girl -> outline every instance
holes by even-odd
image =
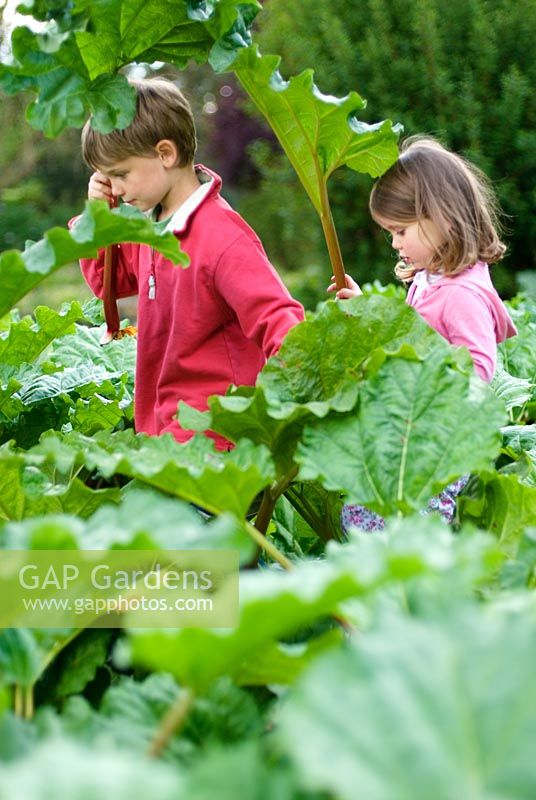
[[[480,170],[433,139],[426,137],[411,137],[402,144],[399,159],[373,186],[369,206],[373,219],[392,236],[392,246],[399,256],[395,271],[397,277],[410,285],[407,300],[432,328],[453,345],[467,347],[473,359],[475,371],[484,381],[491,381],[495,370],[497,343],[516,334],[516,330],[490,279],[488,264],[501,260],[506,248],[499,238],[496,201],[488,180]],[[383,519],[360,506],[344,506],[342,518],[344,530],[352,525],[368,530],[383,528]],[[462,477],[429,503],[428,510],[437,509],[446,522],[452,521],[455,509],[455,498],[467,481]],[[350,276],[346,276],[346,287],[337,291],[334,282],[327,288],[341,300],[362,294],[360,288]]]

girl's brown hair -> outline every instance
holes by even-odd
[[[403,225],[429,220],[436,226],[441,244],[437,246],[427,270],[453,276],[479,260],[492,263],[501,259],[506,249],[499,236],[498,207],[494,192],[488,179],[477,167],[444,147],[437,141],[428,137],[411,137],[402,143],[399,159],[375,184],[371,193],[369,206],[372,217],[380,223],[387,221]],[[418,270],[400,261],[395,268],[395,273],[402,281],[410,281]]]
[[[104,134],[92,129],[90,119],[86,123],[82,132],[82,152],[85,161],[93,170],[109,166],[131,156],[155,156],[155,147],[158,142],[165,139],[173,141],[177,147],[179,156],[178,166],[185,167],[193,162],[197,144],[194,119],[189,103],[174,83],[162,78],[129,81],[136,91],[136,113],[133,121],[127,128]]]

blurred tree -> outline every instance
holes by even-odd
[[[406,134],[427,133],[438,136],[444,143],[475,161],[494,180],[505,215],[509,252],[503,264],[494,268],[495,282],[504,294],[516,292],[515,271],[534,268],[536,235],[536,96],[533,90],[536,80],[536,3],[532,0],[451,0],[446,4],[440,0],[364,0],[354,5],[342,0],[318,0],[312,14],[310,4],[266,0],[256,36],[263,53],[281,53],[284,78],[313,66],[318,87],[326,93],[343,94],[354,88],[366,97],[370,106],[361,116],[366,122],[388,117],[403,124]],[[313,233],[314,215],[309,213],[306,199],[279,152],[255,147],[251,154],[262,176],[260,187],[246,202],[251,220],[263,233],[268,249],[282,256],[287,266],[298,267],[286,253],[302,255],[304,234],[314,246],[305,263],[327,263],[321,241]],[[370,180],[342,172],[332,178],[332,205],[347,269],[360,280],[390,279],[393,264],[383,237],[369,221],[367,207]],[[285,209],[291,209],[295,219],[289,223]]]

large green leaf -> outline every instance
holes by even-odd
[[[80,432],[86,436],[90,436],[99,431],[113,431],[124,418],[124,414],[119,404],[119,400],[111,400],[98,396],[94,396],[86,400],[78,399],[75,406],[70,415],[70,423],[73,429]]]
[[[235,800],[239,797],[243,800],[325,800],[325,796],[313,795],[301,792],[294,772],[290,768],[285,757],[277,762],[263,751],[263,741],[253,739],[235,746],[208,750],[204,759],[196,763],[187,775],[183,797],[176,800],[208,800]]]
[[[380,348],[389,353],[397,352],[403,345],[410,344],[423,356],[437,350],[439,354],[448,352],[450,348],[414,311],[399,299],[374,295],[340,303],[330,302],[323,305],[316,316],[291,329],[276,356],[272,357],[259,375],[258,383],[264,390],[269,406],[269,414],[275,418],[285,418],[301,404],[317,417],[323,417],[332,409],[339,412],[349,411],[356,403],[365,362]]]
[[[289,410],[287,415],[276,417],[272,415],[261,387],[239,387],[228,395],[222,396],[216,395],[209,398],[209,411],[202,413],[181,403],[179,417],[182,425],[187,429],[204,430],[211,429],[235,443],[243,439],[248,439],[258,445],[263,445],[268,448],[274,461],[278,478],[284,477],[294,466],[294,453],[305,423],[313,416],[308,408],[297,405]]]
[[[422,355],[437,351],[445,354],[451,349],[415,312],[399,299],[376,295],[342,303],[328,302],[321,307],[318,313],[289,332],[278,354],[270,359],[259,375],[256,388],[240,387],[227,395],[209,397],[209,412],[201,413],[181,403],[179,416],[183,427],[198,430],[213,429],[235,443],[244,437],[268,447],[275,462],[278,478],[285,476],[295,465],[295,451],[305,424],[317,417],[325,417],[332,411],[348,411],[355,405],[366,362],[381,348],[388,352],[395,352],[410,342]]]
[[[113,633],[108,629],[86,629],[77,636],[62,652],[53,667],[53,685],[52,694],[55,701],[61,700],[70,695],[81,693],[89,682],[94,679],[97,671],[106,662],[109,647]],[[44,680],[50,682],[51,678],[47,675]]]
[[[38,462],[44,459],[55,464],[63,472],[68,472],[76,465],[97,471],[107,479],[118,473],[135,479],[150,486],[198,505],[213,513],[229,512],[243,518],[256,495],[273,479],[273,465],[266,448],[254,446],[245,439],[233,451],[226,453],[216,451],[213,442],[204,436],[199,436],[184,444],[178,444],[169,433],[159,437],[137,436],[129,430],[109,435],[100,432],[92,438],[76,433],[61,435],[53,433],[45,436],[39,446],[32,449],[31,454]]]
[[[39,674],[41,666],[41,653],[31,631],[24,629],[5,629],[0,632],[0,682],[8,684],[18,684],[25,687],[31,686]]]
[[[503,457],[500,461],[500,473],[504,475],[515,474],[525,485],[536,487],[536,425],[511,425],[502,429],[503,437]],[[511,460],[504,464],[504,456]]]
[[[129,425],[132,418],[132,389],[126,390],[127,379],[133,384],[132,374],[136,345],[128,336],[123,339],[131,345],[116,342],[109,348],[98,347],[101,352],[80,348],[76,358],[71,359],[72,365],[64,369],[54,348],[60,337],[74,338],[74,321],[83,318],[82,307],[77,303],[73,303],[58,313],[41,305],[35,310],[34,315],[12,323],[4,336],[0,338],[0,418],[2,422],[1,438],[5,441],[13,437],[19,446],[29,447],[36,443],[43,431],[69,422],[75,428],[87,434],[100,429],[113,430],[122,419]],[[132,353],[131,363],[114,358],[118,366],[128,368],[128,374],[107,370],[103,365],[114,366],[113,352],[118,350],[123,354]],[[87,332],[79,337],[82,343],[90,336],[86,327],[80,326],[78,330]],[[43,361],[46,353],[55,362]]]
[[[104,73],[114,73],[125,63],[146,60],[143,53],[158,45],[161,39],[175,36],[177,45],[182,45],[186,62],[189,57],[206,60],[211,40],[201,24],[188,18],[187,3],[170,0],[147,0],[140,2],[117,0],[100,0],[94,2],[90,13],[91,25],[89,29],[76,33],[76,42],[91,80]]]
[[[388,120],[371,126],[359,121],[354,114],[365,107],[365,101],[354,91],[342,99],[322,94],[313,82],[313,70],[307,70],[285,82],[278,71],[280,56],[261,56],[255,45],[238,53],[231,67],[255,104],[268,120],[299,177],[318,214],[324,212],[323,195],[328,178],[340,166],[345,165],[359,172],[365,172],[374,177],[381,175],[398,157],[397,138],[399,130]]]
[[[7,336],[0,338],[0,362],[17,366],[35,361],[56,338],[74,332],[74,323],[84,315],[80,303],[74,302],[59,313],[49,308],[42,306],[37,307],[33,313],[34,319],[27,317],[20,321],[11,324]]]
[[[230,549],[240,551],[242,560],[247,562],[253,555],[254,549],[253,544],[233,517],[226,515],[205,522],[191,506],[179,500],[169,498],[146,487],[129,485],[123,493],[123,502],[115,508],[103,507],[89,519],[82,539],[84,546],[100,549],[110,547],[136,549]]]
[[[160,674],[151,676],[141,683],[130,678],[122,678],[105,692],[97,712],[85,698],[79,696],[69,698],[62,709],[61,716],[57,716],[50,707],[39,711],[35,720],[35,727],[43,740],[60,733],[87,746],[112,745],[119,750],[144,757],[163,717],[180,693],[179,687],[169,675]],[[169,743],[165,754],[168,759],[183,760],[191,757],[195,747],[184,739],[174,738]],[[101,634],[102,630],[89,632]]]
[[[18,26],[11,36],[12,57],[0,65],[0,83],[7,93],[31,88],[38,96],[28,109],[29,122],[51,137],[59,134],[66,126],[81,127],[91,113],[93,126],[105,133],[117,128],[124,128],[131,122],[135,112],[135,92],[118,70],[133,61],[150,62],[161,60],[183,68],[190,58],[202,63],[209,60],[216,69],[225,69],[234,59],[236,50],[251,45],[250,27],[260,6],[257,0],[211,0],[201,3],[197,0],[94,0],[80,4],[56,3],[46,10],[28,3],[25,10],[41,21],[38,32],[26,26]]]
[[[455,478],[474,470],[489,468],[500,447],[501,439],[499,430],[505,414],[502,404],[479,378],[454,370],[449,356],[423,360],[408,348],[403,355],[387,357],[383,365],[360,388],[359,402],[354,412],[344,418],[321,421],[306,428],[296,458],[301,465],[300,476],[304,479],[319,479],[327,489],[345,491],[348,501],[360,503],[385,516],[396,512],[409,513],[424,506],[429,498]]]
[[[181,695],[180,688],[169,673],[152,674],[142,681],[121,676],[105,693],[97,711],[81,697],[71,698],[62,710],[60,718],[47,709],[37,714],[35,726],[42,738],[59,731],[87,744],[100,743],[112,744],[120,750],[133,752],[143,756],[147,751],[169,709]],[[190,762],[198,746],[206,747],[209,743],[220,741],[226,744],[253,736],[261,732],[262,722],[254,700],[250,694],[235,686],[226,678],[215,684],[204,697],[195,698],[183,729],[170,739],[162,755],[165,759],[184,764]]]
[[[533,618],[516,614],[492,615],[484,610],[472,609],[443,620],[405,620],[397,616],[386,620],[375,630],[355,639],[345,650],[334,651],[315,663],[288,695],[277,721],[281,745],[298,767],[306,788],[326,791],[341,800],[355,800],[358,796],[370,800],[413,800],[417,798],[489,800],[496,798],[523,800],[536,794],[536,776],[532,743],[536,734],[536,686],[532,669],[536,655],[536,627]]]
[[[509,412],[516,408],[522,408],[525,403],[529,401],[532,395],[532,384],[528,379],[516,377],[510,374],[499,365],[491,383],[492,389],[504,403],[506,408]]]
[[[189,505],[147,489],[133,488],[124,491],[122,500],[117,490],[100,490],[104,495],[100,504],[82,509],[66,503],[63,515],[61,508],[55,509],[48,515],[11,523],[0,528],[0,546],[9,549],[132,549],[136,550],[169,549],[231,549],[240,550],[244,561],[252,558],[252,544],[234,518],[225,515],[207,522]],[[98,494],[81,485],[88,496]]]
[[[530,425],[515,425],[507,426],[502,429],[503,439],[504,446],[516,453],[520,454],[527,451],[536,449],[536,424]]]
[[[154,800],[177,800],[181,795],[182,780],[176,770],[157,761],[113,749],[103,744],[99,749],[76,744],[63,736],[57,735],[35,749],[26,756],[3,768],[0,774],[0,798],[5,799],[18,797],[27,800],[49,800],[53,797],[68,800],[101,800],[106,797],[118,800],[131,800],[135,797],[150,797]]]
[[[534,589],[536,584],[536,526],[526,530],[520,538],[519,545],[514,556],[508,559],[504,564],[499,576],[501,589],[510,590],[523,589],[527,588]]]
[[[64,265],[82,258],[96,257],[98,249],[117,242],[141,242],[149,244],[175,263],[187,266],[189,258],[180,248],[177,238],[171,233],[160,233],[149,219],[132,207],[125,206],[111,211],[103,200],[87,202],[85,210],[71,230],[57,227],[50,229],[42,240],[29,246],[22,252],[14,250],[4,252],[0,257],[0,316],[6,314],[16,302],[45,278]]]
[[[0,447],[0,483],[2,490],[0,497],[0,520],[20,520],[26,517],[33,517],[45,514],[69,513],[85,517],[90,515],[103,503],[117,502],[119,498],[119,491],[115,489],[105,489],[93,490],[70,474],[62,481],[50,471],[46,469],[46,464],[42,470],[30,463],[23,453],[14,451],[9,443]]]
[[[344,638],[343,629],[333,629],[309,641],[292,644],[274,642],[262,648],[256,653],[254,658],[247,661],[235,675],[235,680],[238,685],[245,686],[264,686],[268,684],[275,684],[279,686],[285,686],[293,684],[296,680],[320,654],[332,648],[340,645]]]
[[[174,632],[167,630],[132,633],[131,645],[133,662],[154,670],[171,672],[181,684],[203,693],[220,675],[227,674],[235,679],[254,671],[257,663],[265,681],[274,682],[281,677],[281,659],[274,659],[274,648],[277,641],[295,633],[305,625],[336,610],[339,602],[359,592],[358,580],[344,569],[334,568],[324,562],[311,562],[302,564],[288,574],[282,571],[267,571],[259,574],[247,573],[241,575],[240,590],[240,620],[237,628],[213,630],[189,628]]]
[[[87,362],[78,366],[55,372],[41,371],[52,369],[50,365],[37,366],[29,370],[24,369],[14,371],[21,381],[10,380],[3,388],[4,399],[1,408],[3,418],[0,435],[3,441],[14,440],[19,447],[27,448],[36,444],[44,431],[69,426],[86,434],[101,430],[113,430],[122,426],[128,427],[132,424],[133,412],[132,400],[125,388],[127,375],[116,373],[109,373],[102,367],[93,367]],[[6,402],[9,392],[12,397]]]
[[[0,760],[3,765],[18,758],[27,753],[32,749],[35,739],[35,732],[26,720],[7,711],[0,716]]]
[[[349,544],[329,543],[326,560],[300,560],[290,572],[275,570],[240,573],[240,618],[237,628],[224,630],[184,629],[177,631],[136,631],[131,633],[131,650],[133,662],[156,671],[170,671],[181,684],[202,692],[219,676],[228,673],[235,681],[262,680],[268,683],[289,682],[326,647],[337,646],[337,633],[323,641],[322,636],[305,638],[298,635],[305,626],[313,624],[338,611],[347,600],[359,599],[364,603],[386,591],[397,601],[403,614],[409,613],[403,588],[421,580],[426,589],[435,583],[443,588],[435,593],[452,602],[472,599],[475,587],[492,577],[502,558],[493,537],[480,534],[453,536],[443,523],[419,516],[415,519],[399,521],[380,536],[352,536]],[[279,645],[294,639],[301,644],[301,649]],[[288,672],[286,680],[281,675],[286,660]]]
[[[440,519],[420,514],[409,517],[387,519],[385,530],[371,535],[359,530],[351,531],[345,543],[327,542],[326,557],[329,562],[355,575],[362,587],[363,595],[360,603],[344,604],[343,611],[361,632],[376,624],[376,608],[396,608],[400,614],[429,617],[433,614],[441,614],[454,606],[476,600],[476,590],[489,586],[506,558],[495,537],[466,525],[455,535]]]
[[[51,360],[64,368],[64,371],[70,370],[83,374],[88,374],[92,371],[97,375],[101,369],[103,373],[126,375],[125,397],[131,399],[133,395],[135,366],[136,360],[136,338],[128,336],[110,342],[104,347],[99,343],[104,331],[103,327],[88,327],[84,325],[77,325],[74,334],[63,336],[54,342],[49,353]]]
[[[530,381],[532,385],[532,399],[536,401],[536,358],[534,344],[536,333],[536,302],[530,298],[525,298],[514,307],[509,306],[509,311],[518,330],[518,334],[499,345],[499,350],[505,370],[513,376]]]
[[[478,479],[472,482],[467,493],[460,500],[460,516],[463,521],[472,521],[495,534],[499,539],[503,547],[512,555],[516,553],[523,532],[529,526],[536,526],[536,487],[524,485],[516,475],[501,474],[489,471],[484,471],[479,474]]]

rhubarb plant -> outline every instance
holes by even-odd
[[[531,672],[534,656],[534,571],[536,567],[535,304],[525,295],[513,301],[512,313],[520,334],[500,347],[501,367],[491,388],[474,376],[468,352],[448,346],[393,290],[372,286],[354,301],[325,303],[293,330],[251,387],[231,387],[227,395],[210,397],[206,413],[180,404],[180,423],[195,434],[188,443],[133,433],[132,417],[135,339],[125,338],[100,347],[103,322],[100,303],[70,303],[58,311],[42,307],[21,320],[14,306],[33,286],[67,264],[120,241],[146,242],[186,269],[179,243],[136,213],[91,202],[74,227],[49,231],[41,241],[0,256],[0,547],[3,551],[212,549],[237,551],[240,563],[240,610],[236,628],[139,629],[125,614],[118,629],[0,630],[0,796],[32,800],[146,796],[159,800],[283,797],[307,800],[436,796],[531,797],[536,791],[531,743],[536,709]],[[191,58],[234,73],[272,127],[319,216],[338,280],[344,276],[329,206],[328,183],[336,169],[348,168],[378,176],[395,160],[398,128],[388,121],[366,126],[356,117],[364,103],[356,91],[341,99],[319,93],[310,70],[284,81],[278,56],[261,56],[252,40],[251,25],[261,6],[254,0],[74,0],[25,0],[18,9],[30,19],[12,32],[11,53],[0,67],[0,83],[5,92],[32,91],[27,120],[51,137],[91,115],[101,132],[128,125],[135,109],[123,68],[135,62],[163,61],[184,69]],[[459,501],[455,530],[420,512],[431,496],[465,473],[472,475]],[[345,501],[365,504],[387,519],[384,533],[341,535],[339,511]],[[206,432],[223,434],[235,447],[218,452]]]

